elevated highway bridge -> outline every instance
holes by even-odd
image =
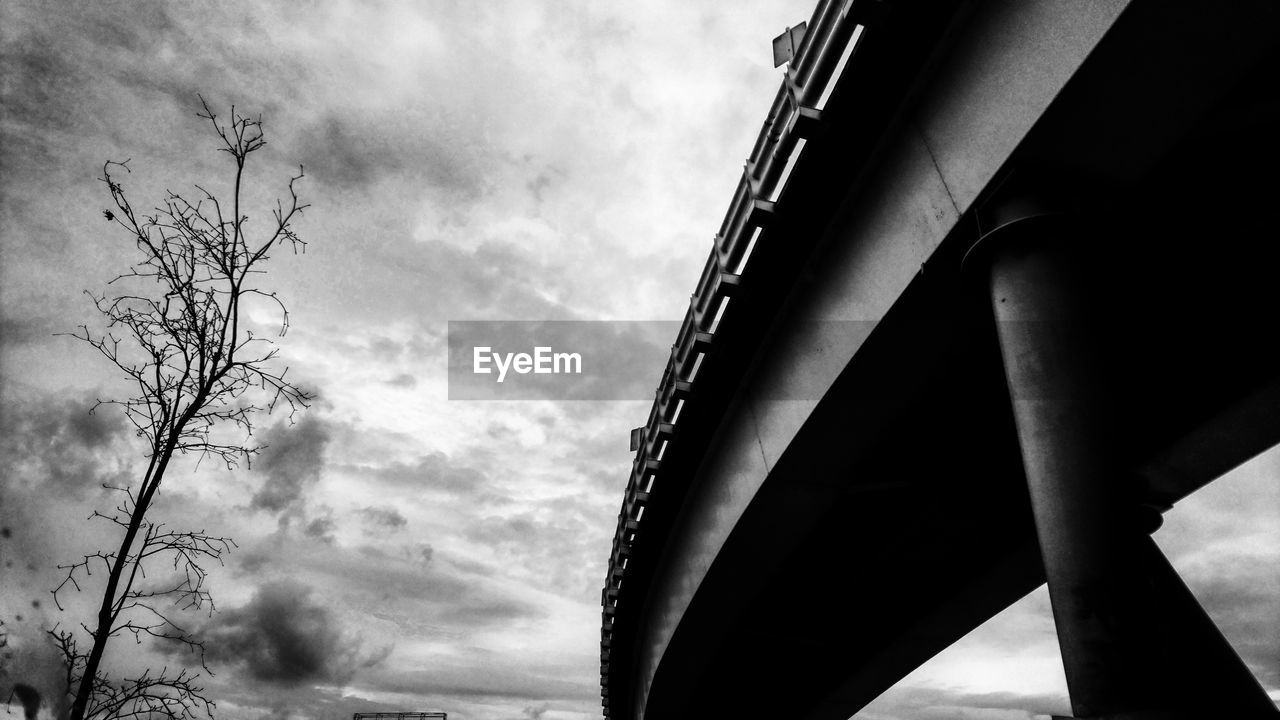
[[[1099,718],[1276,717],[1275,707],[1150,541],[1161,513],[1232,467],[1280,441],[1280,362],[1273,339],[1280,324],[1280,246],[1275,228],[1280,166],[1280,3],[1154,0],[823,0],[809,20],[711,250],[638,443],[602,592],[602,688],[604,715],[614,720],[761,717],[843,720],[934,655],[1047,580],[1075,717]]]

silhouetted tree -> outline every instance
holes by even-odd
[[[172,531],[147,516],[176,455],[214,456],[231,468],[259,451],[249,444],[257,413],[285,407],[291,416],[313,398],[270,362],[278,352],[270,339],[253,334],[241,305],[252,298],[267,302],[279,312],[281,336],[289,326],[288,310],[275,293],[257,286],[271,253],[282,246],[305,248],[290,224],[305,208],[294,189],[302,171],[288,181],[288,199],[275,201],[274,220],[259,239],[248,238],[241,194],[247,157],[266,145],[261,121],[231,111],[230,124],[222,123],[202,97],[200,117],[209,122],[235,166],[233,191],[224,201],[197,184],[193,201],[170,191],[152,214],[137,213],[117,179],[129,161],[104,163],[103,177],[114,207],[103,212],[106,219],[127,231],[139,254],[131,270],[113,279],[109,285],[129,290],[90,296],[108,326],[101,336],[82,326],[73,336],[93,347],[127,377],[137,391],[131,398],[99,400],[97,405],[118,405],[146,444],[146,470],[134,485],[110,488],[122,497],[113,510],[91,515],[114,524],[122,535],[118,546],[94,552],[62,568],[67,572],[53,597],[92,578],[104,583],[96,617],[74,630],[57,627],[51,632],[66,660],[72,720],[212,715],[213,704],[196,683],[200,670],[148,670],[138,677],[116,680],[103,671],[103,655],[113,637],[130,636],[139,644],[150,637],[186,647],[204,664],[203,642],[172,619],[176,610],[214,611],[205,583],[207,562],[218,562],[234,545],[233,540],[199,531]]]

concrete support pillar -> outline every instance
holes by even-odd
[[[1024,201],[1005,208],[1016,216],[982,238],[980,262],[989,270],[990,293],[1073,710],[1081,718],[1278,717],[1273,704],[1149,538],[1160,522],[1159,510],[1144,506],[1136,480],[1122,467],[1124,432],[1109,410],[1119,389],[1106,387],[1107,348],[1095,321],[1099,307],[1105,311],[1105,290],[1090,285],[1079,248],[1082,235],[1064,215],[1042,214]]]

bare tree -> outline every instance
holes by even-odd
[[[114,206],[103,215],[129,234],[139,254],[132,268],[109,283],[127,290],[90,297],[108,325],[100,336],[83,325],[73,336],[93,347],[127,377],[137,394],[127,399],[98,400],[97,405],[118,405],[146,445],[146,471],[131,487],[112,487],[122,498],[112,511],[90,516],[116,525],[121,534],[120,544],[61,567],[67,573],[53,597],[94,577],[104,583],[96,618],[74,630],[55,628],[52,633],[66,660],[71,720],[212,715],[213,704],[196,683],[201,671],[163,669],[116,681],[103,670],[103,656],[112,638],[158,639],[192,651],[205,671],[202,640],[173,621],[180,610],[214,611],[206,585],[205,564],[219,561],[234,545],[233,540],[199,531],[172,531],[147,516],[176,455],[214,456],[230,467],[249,460],[260,449],[250,445],[256,414],[283,406],[291,416],[313,398],[271,363],[278,351],[270,339],[253,334],[244,304],[262,300],[279,313],[279,335],[289,328],[289,314],[276,293],[257,286],[273,250],[287,245],[295,252],[306,247],[291,226],[305,208],[294,189],[302,171],[288,181],[288,200],[276,200],[273,221],[259,240],[248,238],[241,194],[247,157],[265,145],[262,122],[231,111],[230,124],[222,123],[202,97],[199,117],[209,122],[235,166],[233,191],[226,203],[199,185],[193,201],[171,191],[151,215],[136,212],[117,178],[129,161],[104,163],[103,178]]]

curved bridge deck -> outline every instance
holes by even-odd
[[[964,268],[963,257],[992,223],[1001,189],[1033,177],[1081,217],[1080,247],[1094,269],[1090,300],[1105,320],[1098,328],[1110,388],[1108,411],[1123,430],[1123,462],[1143,505],[1165,508],[1280,439],[1280,363],[1269,342],[1280,317],[1280,251],[1268,212],[1280,190],[1276,176],[1280,103],[1269,89],[1280,74],[1280,51],[1272,35],[1280,10],[1267,3],[1057,2],[954,2],[841,0],[820,3],[749,161],[679,334],[627,486],[603,597],[602,670],[605,715],[617,719],[757,716],[843,720],[920,664],[1046,580],[986,281]]]

